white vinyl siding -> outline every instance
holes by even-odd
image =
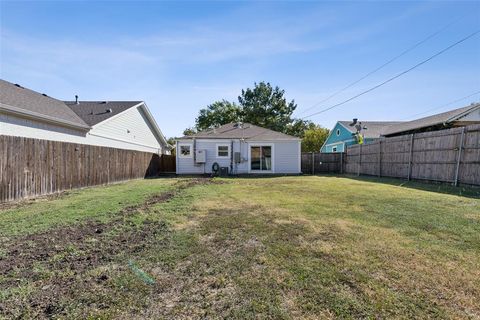
[[[135,107],[124,112],[113,118],[109,119],[94,126],[90,132],[90,134],[108,138],[112,138],[120,140],[126,144],[130,143],[152,149],[160,149],[161,146],[153,132],[153,128],[151,128],[147,119],[143,111],[140,107]]]

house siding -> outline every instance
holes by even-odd
[[[162,148],[157,138],[153,132],[154,129],[150,127],[149,122],[141,107],[133,107],[115,117],[100,123],[92,128],[89,135],[97,136],[105,140],[110,138],[120,140],[118,143],[124,146],[124,148],[150,152],[161,153]]]
[[[109,147],[121,149],[141,151],[155,153],[162,153],[162,148],[160,144],[156,139],[144,117],[136,107],[117,117],[96,126],[87,133],[86,132],[31,119],[28,119],[8,114],[0,113],[0,135],[17,136],[47,140],[67,142]],[[131,137],[127,133],[127,129],[131,131]]]
[[[253,141],[243,142],[238,139],[222,139],[208,140],[196,139],[196,150],[206,150],[206,163],[195,165],[193,155],[193,140],[179,140],[177,143],[177,174],[195,174],[212,173],[212,164],[216,162],[222,167],[229,167],[230,173],[231,158],[217,158],[217,144],[231,144],[233,141],[233,152],[241,151],[241,157],[245,160],[237,164],[233,163],[233,174],[245,174],[249,173],[249,146],[253,144],[258,144],[273,145],[273,161],[274,173],[300,173],[300,141]],[[180,157],[179,146],[183,144],[188,144],[192,145],[192,157],[188,158]]]
[[[345,152],[344,148],[349,145],[355,144],[356,143],[353,139],[352,133],[339,123],[338,122],[332,130],[331,133],[322,147],[321,152],[325,153],[334,152],[332,148],[337,147],[337,152]],[[337,135],[337,130],[339,130],[339,135]]]

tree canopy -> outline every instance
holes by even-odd
[[[309,128],[304,131],[304,135],[302,138],[302,144],[301,146],[302,152],[319,152],[322,146],[328,137],[330,130],[322,127],[318,125],[314,125],[314,126]]]
[[[274,88],[269,82],[261,82],[259,83],[254,83],[254,87],[243,90],[238,98],[238,103],[225,100],[225,99],[217,101],[200,110],[195,122],[195,126],[184,130],[184,135],[190,135],[200,131],[219,126],[233,122],[246,122],[273,130],[302,138],[302,152],[319,151],[330,131],[312,122],[300,119],[296,119],[292,117],[293,113],[296,109],[297,105],[294,100],[288,101],[285,97],[285,91],[276,86]]]
[[[232,122],[236,122],[240,121],[250,123],[273,130],[300,137],[303,137],[305,130],[315,127],[315,124],[310,121],[292,118],[292,114],[298,106],[293,99],[289,103],[285,97],[285,91],[276,86],[274,87],[268,82],[254,83],[254,88],[249,88],[242,90],[237,103],[228,101],[224,99],[215,102],[200,110],[195,122],[195,127],[186,129],[183,134],[190,134],[210,128],[223,125]]]
[[[237,122],[241,120],[242,114],[242,110],[240,106],[233,102],[231,102],[224,100],[220,100],[222,101],[217,101],[209,105],[205,108],[200,110],[199,115],[196,119],[196,129],[200,131],[216,126],[226,124],[232,122]]]

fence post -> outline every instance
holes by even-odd
[[[360,144],[359,151],[359,156],[357,170],[357,176],[360,176],[361,169],[361,165],[362,149],[362,144]]]
[[[411,178],[412,163],[413,157],[413,150],[414,138],[414,134],[411,134],[410,147],[409,159],[408,168],[408,175],[407,180],[409,181]]]
[[[465,132],[465,127],[463,127],[462,130],[460,141],[458,149],[457,161],[456,166],[454,182],[454,186],[457,186],[458,184],[458,179],[460,163],[463,148],[463,144]]]
[[[316,153],[312,152],[312,167],[311,165],[312,171],[312,175],[316,174],[315,173],[315,170],[314,172],[315,168],[314,162],[315,160],[315,154]]]
[[[381,177],[381,163],[382,165],[381,160],[381,145],[382,141],[380,140],[379,139],[378,148],[378,177]]]
[[[343,156],[344,152],[343,150],[340,154],[340,174],[343,174]]]

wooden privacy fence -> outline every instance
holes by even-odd
[[[345,172],[348,173],[372,175],[412,179],[450,182],[456,185],[460,183],[475,185],[480,185],[480,124],[464,127],[407,135],[383,139],[369,144],[348,146],[345,158]]]
[[[0,202],[8,201],[28,197],[47,194],[65,190],[151,176],[156,176],[161,169],[158,155],[150,153],[104,147],[8,136],[0,136]]]
[[[338,161],[337,166],[332,162],[317,169],[313,168],[308,156],[313,159],[311,152],[302,154],[302,173],[321,173],[325,172],[370,175],[382,177],[392,177],[409,179],[449,182],[455,185],[459,183],[474,185],[480,185],[480,125],[471,125],[471,126],[414,134],[382,139],[368,144],[348,146],[345,154],[336,153],[337,158],[330,158],[331,162]],[[317,161],[327,160],[330,154],[323,154],[315,153],[315,162],[313,166],[318,165]]]
[[[159,172],[162,173],[176,173],[176,156],[174,155],[161,155],[160,157]]]
[[[343,153],[319,153],[310,152],[306,153],[302,153],[301,158],[301,168],[303,173],[308,174],[331,173],[343,173]]]

